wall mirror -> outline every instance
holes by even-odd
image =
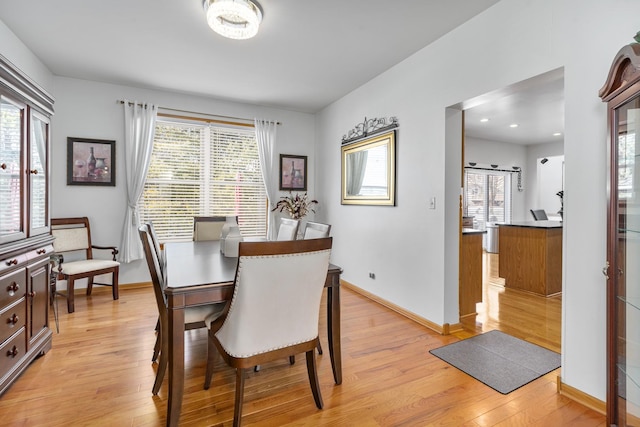
[[[341,149],[342,167],[342,204],[375,205],[395,205],[395,167],[396,131],[392,130],[343,145]]]

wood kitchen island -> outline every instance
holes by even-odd
[[[556,221],[531,221],[499,225],[499,276],[505,279],[505,287],[531,292],[539,295],[548,296],[560,293],[562,289],[562,222]]]

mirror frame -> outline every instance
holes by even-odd
[[[341,147],[341,161],[342,165],[341,184],[341,203],[344,205],[372,205],[395,206],[395,196],[396,162],[395,158],[396,144],[396,130],[389,131],[346,144]],[[377,147],[383,145],[387,145],[387,194],[380,196],[371,196],[347,195],[347,179],[346,160],[348,155],[354,153]]]

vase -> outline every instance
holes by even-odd
[[[236,224],[236,226],[231,226],[227,235],[224,241],[224,253],[223,253],[225,257],[232,257],[237,258],[239,251],[239,244],[242,240],[242,236],[240,232],[239,228]]]
[[[224,224],[221,230],[220,241],[220,252],[224,254],[225,248],[225,242],[226,238],[229,233],[231,227],[238,226],[237,221],[237,216],[227,216]]]

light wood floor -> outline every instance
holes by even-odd
[[[263,366],[259,373],[249,373],[246,383],[243,424],[259,426],[559,426],[605,426],[605,417],[555,393],[557,370],[507,395],[502,395],[431,355],[429,350],[485,330],[499,329],[557,350],[559,346],[560,298],[537,299],[509,292],[498,286],[488,284],[485,291],[486,303],[471,330],[454,336],[441,336],[347,289],[342,291],[343,368],[344,380],[341,386],[334,385],[328,353],[317,357],[325,410],[317,410],[311,394],[302,355],[292,367],[286,360]],[[53,349],[37,360],[0,399],[0,426],[164,426],[167,400],[166,381],[158,397],[150,395],[156,367],[150,360],[155,337],[156,309],[151,287],[134,289],[124,287],[118,302],[111,301],[109,293],[96,290],[90,299],[78,294],[75,314],[67,314],[61,299],[60,334],[54,334]],[[219,360],[211,388],[203,391],[206,350],[206,334],[204,330],[186,332],[186,380],[181,422],[182,426],[230,426],[233,415],[234,379],[232,371]],[[324,317],[321,321],[322,346],[328,350]]]

